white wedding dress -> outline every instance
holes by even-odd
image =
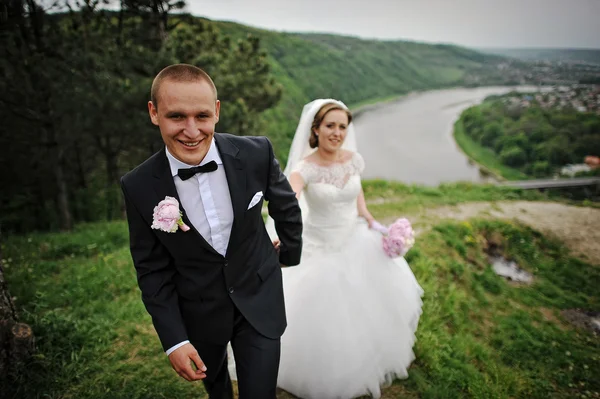
[[[404,258],[389,259],[382,250],[381,234],[369,229],[365,220],[357,215],[357,198],[361,189],[360,174],[364,167],[363,158],[356,152],[346,163],[325,167],[306,161],[300,161],[294,169],[300,172],[305,182],[303,193],[309,210],[304,220],[302,261],[300,265],[282,269],[288,326],[282,338],[281,358],[278,386],[299,397],[307,399],[346,399],[369,394],[376,398],[380,396],[380,387],[391,382],[394,377],[407,377],[407,369],[414,358],[412,347],[421,310],[423,292]]]

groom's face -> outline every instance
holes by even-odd
[[[165,80],[161,84],[157,94],[156,106],[151,100],[148,105],[152,123],[159,126],[162,138],[170,153],[179,160],[190,165],[197,165],[202,161],[209,149],[214,135],[215,126],[218,121],[220,108],[220,102],[216,100],[215,95],[209,83],[204,81],[186,82],[179,82],[171,80]]]

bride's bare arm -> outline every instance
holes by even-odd
[[[358,196],[357,202],[358,214],[364,218],[365,218],[369,226],[371,226],[372,222],[375,220],[368,210],[365,199],[363,189],[362,191],[362,187],[361,190]]]
[[[296,198],[299,199],[305,184],[304,180],[299,172],[295,171],[290,174],[289,182],[293,190],[296,194]]]

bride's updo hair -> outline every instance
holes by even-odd
[[[318,137],[315,132],[316,129],[318,129],[326,115],[331,111],[336,110],[342,110],[347,114],[348,118],[348,126],[352,121],[352,116],[351,112],[347,109],[335,103],[327,103],[322,106],[315,116],[311,127],[311,131],[309,140],[309,144],[311,148],[317,148],[319,143],[318,142]]]

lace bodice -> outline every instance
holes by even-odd
[[[364,159],[357,153],[353,153],[352,157],[348,160],[342,163],[335,163],[330,166],[322,166],[315,163],[304,160],[299,163],[297,169],[306,184],[317,183],[321,183],[330,184],[340,189],[344,187],[351,176],[360,175],[364,169]]]
[[[331,245],[335,243],[341,243],[358,219],[357,198],[361,189],[360,173],[364,170],[364,160],[358,153],[354,153],[348,161],[327,166],[323,166],[304,160],[299,163],[296,170],[303,178],[305,185],[302,195],[305,199],[308,206],[308,213],[305,219],[303,237],[306,245]]]

